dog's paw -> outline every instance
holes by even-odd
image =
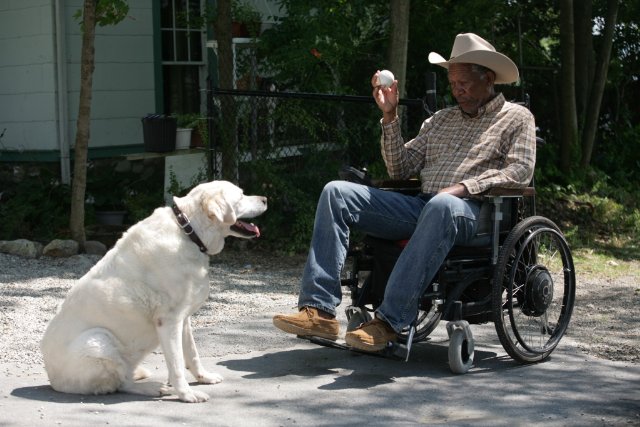
[[[184,392],[178,393],[178,396],[181,401],[191,403],[196,403],[205,402],[209,399],[209,395],[203,392],[198,391],[196,390],[190,389]]]
[[[198,383],[210,384],[215,384],[219,383],[223,381],[223,377],[221,375],[209,372],[204,372],[196,377],[196,379]]]

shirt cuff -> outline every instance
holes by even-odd
[[[461,184],[462,184],[466,187],[469,194],[474,195],[478,194],[484,191],[479,184],[477,180],[473,179],[468,179],[461,182]]]
[[[380,119],[380,123],[383,129],[393,129],[399,127],[399,118],[400,117],[396,116],[393,121],[390,122],[385,124],[384,122],[383,124],[383,118]]]

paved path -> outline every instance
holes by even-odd
[[[0,364],[0,426],[90,426],[106,425],[129,426],[286,426],[295,425],[316,426],[357,425],[386,426],[396,425],[499,426],[640,426],[640,365],[608,361],[587,357],[566,338],[546,363],[523,366],[511,360],[499,344],[492,325],[473,326],[476,343],[475,364],[466,375],[452,375],[447,364],[447,345],[444,324],[439,325],[431,340],[414,346],[410,361],[406,363],[322,347],[276,332],[271,325],[270,318],[266,317],[235,326],[217,327],[196,331],[205,367],[225,376],[225,381],[216,385],[193,385],[212,396],[207,403],[188,404],[177,401],[173,396],[157,399],[124,394],[85,396],[57,393],[51,389],[42,367],[26,369],[14,364]],[[145,362],[156,380],[163,380],[167,374],[161,354],[154,354]]]

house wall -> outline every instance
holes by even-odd
[[[74,143],[80,85],[81,32],[79,24],[73,16],[82,6],[82,0],[1,0],[0,5],[0,108],[0,132],[7,128],[0,147],[4,152],[47,151],[56,153],[51,160],[55,160],[59,149],[65,143],[72,147]],[[152,2],[145,0],[129,0],[130,10],[127,18],[117,25],[96,28],[95,51],[95,69],[93,78],[92,115],[90,148],[143,144],[141,117],[155,111],[154,52]],[[57,30],[64,31],[62,47],[56,44]],[[61,10],[60,28],[56,28],[56,4]],[[58,53],[62,54],[63,63],[57,64]],[[58,91],[64,87],[64,94]]]
[[[0,2],[0,69],[0,133],[5,129],[0,148],[23,151],[35,149],[49,150],[57,148],[55,115],[56,103],[55,78],[55,58],[53,34],[53,9],[49,0],[35,0],[27,1],[10,0]]]
[[[143,143],[141,118],[147,114],[155,112],[154,54],[153,39],[153,20],[151,2],[147,0],[129,0],[130,11],[127,18],[115,26],[97,27],[95,43],[95,69],[93,77],[91,143],[91,147],[105,147]],[[80,84],[81,34],[79,26],[72,16],[82,5],[82,1],[65,1],[66,39],[69,111],[71,141],[75,140],[75,124],[78,108]]]

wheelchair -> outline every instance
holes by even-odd
[[[575,272],[570,248],[563,234],[554,222],[535,213],[535,188],[531,186],[523,190],[492,189],[485,195],[480,214],[478,232],[472,240],[463,246],[454,246],[419,300],[415,319],[400,335],[397,343],[390,343],[381,355],[408,360],[412,344],[426,340],[440,322],[447,321],[446,328],[449,338],[448,356],[450,369],[457,374],[466,373],[474,362],[474,340],[470,325],[493,322],[499,339],[505,351],[516,361],[525,364],[543,361],[552,353],[567,330],[575,301]],[[405,243],[364,236],[362,241],[351,245],[341,285],[350,290],[351,302],[346,309],[347,329],[352,330],[372,318],[372,314],[381,303],[388,278]],[[372,185],[391,191],[416,194],[420,191],[418,180],[371,182],[362,171],[351,168],[340,178]]]

